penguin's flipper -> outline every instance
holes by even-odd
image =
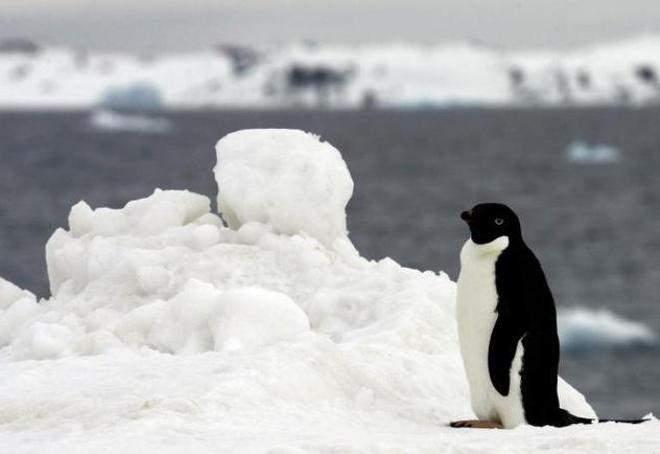
[[[510,382],[510,372],[512,364],[521,335],[520,330],[516,328],[509,317],[500,312],[492,332],[490,341],[488,357],[488,362],[490,378],[496,390],[503,396],[507,396],[509,392]]]

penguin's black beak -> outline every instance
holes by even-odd
[[[466,223],[470,223],[472,219],[472,210],[465,210],[467,211],[463,211],[460,216],[462,220],[466,222]]]

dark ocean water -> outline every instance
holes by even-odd
[[[540,257],[559,306],[606,308],[626,318],[642,322],[660,334],[660,110],[588,109],[558,110],[450,110],[446,111],[300,112],[205,112],[164,114],[174,125],[168,134],[102,132],[89,126],[87,113],[0,113],[0,275],[45,297],[48,293],[43,246],[54,229],[66,225],[69,207],[83,198],[92,206],[122,207],[127,201],[148,195],[156,188],[186,188],[215,198],[216,190],[211,170],[215,162],[214,143],[225,134],[238,129],[260,127],[297,128],[315,132],[341,150],[357,185],[348,212],[352,240],[364,256],[375,258],[390,256],[405,266],[445,271],[455,280],[458,269],[458,253],[468,234],[457,213],[481,201],[502,201],[512,206],[521,216],[527,242]],[[610,417],[636,417],[651,411],[660,414],[660,356],[657,350],[630,350],[564,356],[561,374],[587,395],[600,414]],[[617,146],[622,153],[620,162],[589,164],[572,162],[565,157],[565,148],[576,140]]]

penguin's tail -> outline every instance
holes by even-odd
[[[597,419],[596,422],[599,423],[615,422],[615,423],[636,424],[640,424],[651,420],[649,419]]]
[[[605,423],[610,422],[630,424],[640,424],[648,421],[651,419],[597,419],[585,418],[574,415],[567,411],[562,409],[560,409],[559,427],[577,424],[584,424]]]
[[[583,424],[592,424],[595,420],[593,419],[580,417],[572,414],[569,412],[562,409],[559,411],[562,415],[561,421],[566,425]]]

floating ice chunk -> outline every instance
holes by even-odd
[[[94,130],[111,132],[122,131],[144,133],[164,133],[171,130],[171,122],[167,118],[161,117],[155,117],[144,115],[120,113],[107,110],[96,110],[90,114],[89,121],[90,125]]]
[[[649,328],[643,324],[625,319],[605,309],[595,311],[584,308],[579,307],[563,310],[558,313],[558,329],[562,347],[565,351],[574,352],[645,347],[653,347],[658,345],[657,335]]]
[[[217,143],[217,162],[215,173],[219,191],[218,205],[223,217],[233,230],[248,222],[253,221],[271,225],[276,233],[291,234],[305,233],[317,239],[326,246],[347,235],[345,208],[353,193],[353,180],[338,150],[328,143],[320,141],[317,136],[297,130],[264,129],[260,130],[244,130],[227,135]]]
[[[622,158],[621,150],[614,146],[602,144],[591,144],[581,141],[575,141],[568,145],[566,149],[566,156],[569,161],[584,164],[591,164],[612,163],[619,162]]]
[[[110,86],[104,92],[100,100],[99,104],[104,107],[114,109],[141,111],[160,109],[164,104],[162,92],[153,84],[149,82],[139,82],[123,86]]]

